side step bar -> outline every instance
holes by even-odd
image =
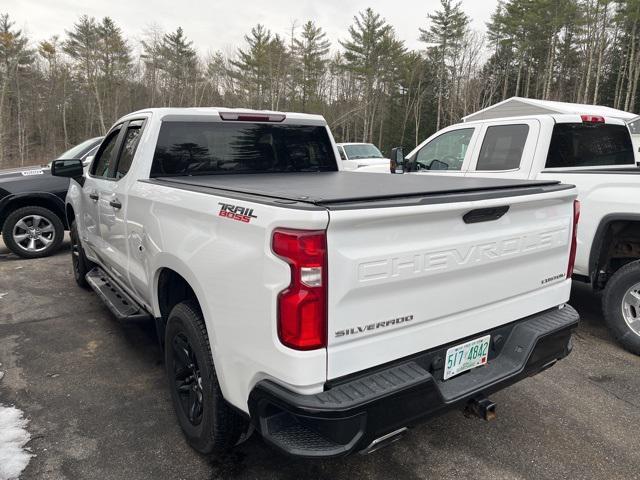
[[[151,316],[114,282],[110,278],[106,272],[99,267],[95,267],[85,277],[88,283],[113,314],[121,321],[139,321],[152,320]]]

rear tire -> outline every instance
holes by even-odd
[[[217,378],[212,358],[207,332],[201,311],[195,302],[181,302],[174,307],[169,315],[165,335],[165,364],[174,408],[180,424],[189,444],[197,451],[204,454],[223,453],[236,445],[246,426],[246,422],[224,399]]]
[[[90,287],[86,279],[86,274],[94,268],[95,264],[86,258],[77,230],[77,224],[74,219],[71,224],[70,233],[71,244],[72,266],[75,282],[82,288],[89,289]]]
[[[46,208],[37,206],[28,206],[17,209],[8,215],[3,225],[2,232],[4,243],[13,253],[23,258],[31,259],[49,256],[59,249],[64,237],[64,226],[60,218],[52,211]]]
[[[614,337],[625,349],[634,354],[640,355],[640,261],[634,261],[619,269],[609,280],[603,292],[603,310],[606,324]]]

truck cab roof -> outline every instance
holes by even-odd
[[[180,119],[185,120],[201,121],[205,119],[213,121],[221,121],[226,120],[231,121],[241,119],[242,117],[249,118],[253,121],[263,121],[288,124],[286,123],[325,126],[327,123],[323,116],[319,115],[302,113],[247,109],[243,108],[209,107],[190,107],[186,108],[149,108],[130,113],[117,121],[116,124],[133,118],[137,118],[143,115],[152,115],[155,119],[168,121]]]
[[[551,113],[547,114],[523,115],[508,116],[492,118],[481,119],[470,121],[464,121],[454,126],[469,125],[469,126],[506,121],[512,122],[519,120],[538,120],[547,121],[551,120],[555,123],[581,123],[585,122],[585,118],[591,117],[597,119],[600,123],[620,125],[627,125],[623,119],[617,117],[595,114],[597,113],[587,114],[570,114],[572,113],[560,114]]]

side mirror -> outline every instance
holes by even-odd
[[[51,174],[54,176],[70,178],[76,179],[82,177],[84,173],[83,163],[81,159],[65,159],[63,160],[54,160],[51,165]]]
[[[390,159],[390,172],[393,174],[400,174],[404,173],[405,160],[402,147],[397,147],[392,149]]]

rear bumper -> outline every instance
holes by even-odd
[[[571,334],[578,324],[579,316],[573,308],[567,305],[560,309],[556,308],[471,337],[476,338],[488,333],[492,336],[488,364],[443,382],[444,356],[449,347],[462,343],[465,339],[405,358],[372,370],[326,383],[324,392],[313,395],[304,395],[293,392],[269,380],[260,381],[250,393],[249,406],[252,420],[267,442],[288,454],[305,457],[335,457],[366,449],[377,439],[422,420],[439,415],[450,409],[463,408],[474,398],[485,396],[550,367],[558,360],[568,355],[572,349]]]

